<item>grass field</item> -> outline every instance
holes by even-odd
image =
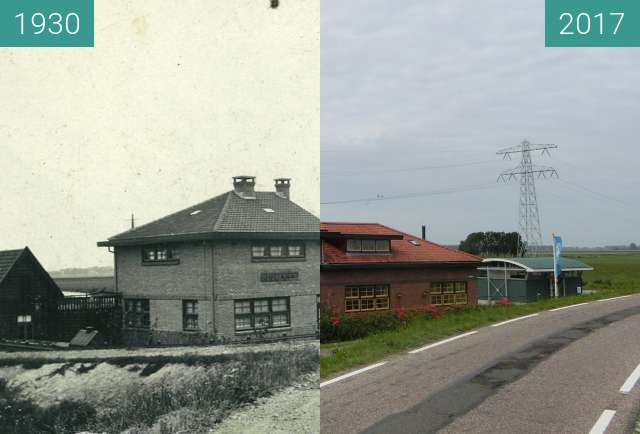
[[[402,329],[374,334],[359,340],[321,345],[323,355],[320,361],[322,379],[340,372],[377,361],[389,355],[412,348],[453,335],[493,323],[528,314],[561,306],[599,299],[640,292],[640,253],[638,254],[592,255],[571,255],[593,266],[595,270],[584,274],[585,290],[593,290],[597,292],[575,296],[545,300],[528,304],[505,306],[473,306],[457,311],[450,312],[437,319],[418,319]]]

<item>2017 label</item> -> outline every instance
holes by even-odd
[[[545,46],[550,47],[635,47],[640,46],[640,1],[636,0],[545,0]]]

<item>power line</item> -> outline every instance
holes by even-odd
[[[569,185],[571,185],[589,193],[600,198],[606,199],[620,204],[626,206],[624,207],[633,206],[626,202],[621,200],[590,189],[586,187],[576,183],[565,180],[560,180]]]
[[[497,187],[497,185],[492,183],[492,184],[457,187],[446,189],[436,190],[425,192],[409,193],[409,194],[389,196],[378,195],[374,197],[355,199],[341,200],[325,202],[321,202],[321,205],[330,205],[369,202],[380,201],[404,199],[429,196],[452,194],[456,193],[489,189]]]
[[[343,172],[345,171],[337,171],[321,172],[321,175],[353,176],[359,176],[368,173],[378,174],[383,173],[390,173],[405,172],[429,170],[463,167],[465,167],[482,164],[492,163],[496,160],[483,160],[479,161],[464,163],[458,163],[442,165],[411,167],[386,169],[373,169],[353,171]]]

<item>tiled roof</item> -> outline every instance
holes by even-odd
[[[401,233],[397,231],[376,223],[352,223],[330,222],[320,222],[320,228],[321,232],[337,232],[346,235],[368,235],[395,236]]]
[[[339,232],[346,235],[358,235],[385,234],[391,236],[402,236],[402,239],[391,239],[391,254],[351,254],[346,252],[342,241],[324,239],[322,243],[323,255],[323,264],[340,264],[347,265],[370,264],[452,263],[466,262],[473,263],[481,263],[481,258],[471,254],[446,247],[431,242],[377,223],[328,223],[322,222],[321,227],[328,232]]]
[[[149,223],[109,238],[109,242],[184,235],[222,233],[318,233],[319,219],[293,202],[278,195],[274,192],[255,192],[255,198],[241,198],[235,192],[231,191]]]
[[[0,283],[2,282],[13,266],[25,249],[19,249],[17,250],[12,250],[0,251]]]

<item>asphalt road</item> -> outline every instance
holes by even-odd
[[[564,309],[542,312],[537,315],[500,325],[481,328],[475,333],[412,354],[405,352],[384,360],[384,364],[335,382],[325,381],[321,386],[321,433],[517,433],[586,433],[600,428],[609,433],[630,433],[640,406],[640,381],[626,393],[619,391],[624,384],[634,384],[629,378],[640,363],[640,294],[629,297],[593,302]]]

